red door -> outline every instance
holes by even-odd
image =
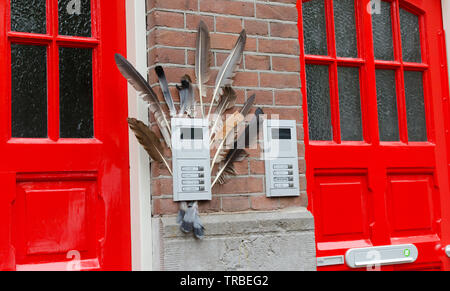
[[[125,0],[49,0],[45,1],[7,0],[0,2],[0,245],[0,270],[116,270],[131,269],[130,235],[127,109],[126,84],[114,65],[114,53],[125,53],[126,46],[125,23]]]
[[[347,270],[346,252],[352,249],[411,244],[417,248],[418,256],[414,263],[400,264],[393,262],[380,268],[386,270],[450,270],[450,259],[445,255],[444,248],[450,244],[450,201],[448,161],[448,82],[441,8],[441,0],[390,0],[385,1],[353,0],[305,0],[299,2],[301,54],[304,103],[306,156],[309,206],[315,217],[317,250],[319,270]],[[410,256],[409,250],[403,255]]]

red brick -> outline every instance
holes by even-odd
[[[292,7],[273,5],[261,4],[257,4],[256,7],[256,18],[271,19],[283,20],[288,21],[297,22],[298,13],[296,8]]]
[[[190,30],[197,30],[201,19],[202,20],[203,20],[207,26],[210,32],[214,31],[214,17],[210,16],[201,15],[195,14],[186,14],[186,28]]]
[[[287,40],[267,39],[260,39],[259,42],[259,52],[272,53],[286,54],[291,55],[299,55],[299,44],[298,40]]]
[[[165,63],[175,64],[179,64],[184,65],[185,63],[185,50],[183,49],[160,48],[155,48],[150,51],[149,55],[148,64]]]
[[[184,32],[175,31],[159,29],[152,33],[153,37],[150,41],[150,47],[156,45],[161,45],[177,47],[190,47],[195,48],[196,33]]]
[[[298,29],[297,24],[288,24],[275,22],[271,22],[273,23],[270,23],[270,34],[272,37],[293,38],[298,39]]]
[[[148,7],[163,8],[167,9],[188,10],[198,10],[198,1],[196,0],[149,0],[147,6]]]
[[[237,18],[225,17],[216,16],[216,31],[218,32],[239,33],[243,30],[242,24],[242,20]]]
[[[236,194],[255,193],[259,193],[263,192],[263,178],[249,177],[250,178],[242,177],[236,177],[230,179],[226,184],[222,185],[218,185],[213,188],[213,193],[230,194]]]
[[[250,207],[249,202],[249,198],[247,197],[222,197],[222,210],[226,212],[231,212],[244,211],[249,209]]]
[[[275,101],[276,105],[293,106],[301,106],[302,103],[301,98],[301,94],[300,90],[296,91],[276,91],[275,94]]]
[[[245,55],[245,68],[248,70],[270,70],[270,58],[269,56],[259,55]]]
[[[268,23],[264,21],[254,20],[245,20],[245,28],[248,35],[252,35],[267,36],[268,34]]]
[[[260,175],[265,174],[265,162],[263,161],[255,160],[251,160],[250,163],[250,173],[253,175]]]
[[[300,174],[305,174],[306,172],[306,164],[304,159],[300,159],[298,163],[299,171]]]
[[[256,87],[258,86],[258,73],[254,72],[237,72],[234,78],[233,86]]]
[[[274,88],[284,89],[291,88],[300,88],[300,79],[299,75],[295,74],[283,74],[265,73],[261,73],[260,77],[261,79],[261,87]]]
[[[303,121],[303,115],[302,110],[293,108],[264,108],[264,113],[268,115],[266,116],[271,119],[277,119],[275,118],[290,120],[296,120],[298,124],[299,123]]]
[[[218,197],[212,197],[212,200],[210,201],[199,201],[199,212],[202,213],[211,213],[218,212],[222,209],[220,209],[221,205],[221,199]]]
[[[254,210],[265,210],[265,211],[278,209],[279,205],[279,203],[278,199],[268,198],[264,196],[258,196],[256,197],[250,197],[251,205],[251,209]]]
[[[275,57],[276,56],[272,57],[272,63],[273,69],[274,71],[295,72],[300,72],[300,62],[299,58],[295,58]]]
[[[147,22],[147,28],[148,30],[154,27],[155,26],[163,26],[175,28],[184,28],[184,14],[182,13],[169,12],[159,11],[155,11],[148,15]]]
[[[248,90],[247,95],[249,97],[254,94],[256,95],[255,101],[255,105],[273,105],[273,92],[270,90]]]
[[[200,0],[200,11],[205,12],[209,12],[221,14],[225,14],[242,16],[246,16],[253,17],[255,13],[254,8],[254,4],[250,2],[243,2],[223,0]]]
[[[308,198],[306,194],[307,193],[301,193],[301,195],[297,197],[285,197],[279,198],[280,204],[280,208],[299,207],[307,207],[308,205]]]
[[[178,213],[179,208],[179,204],[175,202],[174,202],[172,198],[169,198],[165,199],[153,199],[153,214],[157,215],[168,214],[174,214]]]

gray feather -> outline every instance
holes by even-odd
[[[141,96],[142,96],[144,100],[148,102],[150,110],[154,115],[159,128],[164,139],[168,147],[171,148],[171,127],[166,115],[163,110],[156,94],[139,72],[135,69],[133,65],[126,60],[121,54],[115,54],[115,60],[118,68],[121,73]]]
[[[209,110],[207,119],[209,119],[209,115],[211,114],[211,110],[214,102],[218,100],[219,96],[223,93],[223,87],[227,85],[232,85],[232,79],[235,75],[237,69],[241,61],[246,42],[246,33],[243,29],[238,39],[235,46],[228,57],[225,61],[220,70],[217,76],[213,96]]]
[[[157,74],[161,89],[163,93],[164,98],[169,109],[171,117],[175,117],[177,115],[177,111],[174,104],[173,100],[164,71],[162,67],[158,65],[155,69],[156,74]]]
[[[202,118],[204,116],[204,112],[203,97],[206,97],[206,89],[205,84],[209,81],[210,77],[211,56],[210,53],[210,36],[208,28],[206,24],[202,21],[200,21],[198,28],[196,44],[195,68],[195,72],[197,81],[197,86],[199,90],[200,104],[201,108]]]

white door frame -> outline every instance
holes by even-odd
[[[131,130],[129,136],[130,178],[131,243],[132,251],[132,270],[139,271],[145,271],[152,270],[152,240],[151,217],[150,167],[148,154],[145,151],[138,143]],[[127,34],[127,59],[136,66],[137,70],[146,78],[147,78],[146,6],[145,0],[126,0]],[[135,90],[130,86],[128,88],[128,108],[129,116],[137,118],[148,124],[148,107],[137,95]]]

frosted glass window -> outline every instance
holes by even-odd
[[[423,141],[427,141],[427,135],[426,122],[425,111],[423,83],[423,72],[405,71],[404,77],[405,81],[405,92],[407,116],[408,133],[409,141],[414,141],[418,142]]]
[[[21,138],[47,138],[47,48],[43,46],[27,45],[11,44],[11,77],[12,119],[12,137]]]
[[[359,69],[352,67],[338,67],[338,74],[339,98],[340,121],[341,133],[341,139],[344,141],[363,141],[363,136],[361,114],[360,82],[359,79]]]
[[[332,133],[329,84],[329,70],[328,66],[312,65],[306,65],[307,98],[308,108],[309,136],[310,140],[324,141],[328,140],[332,140]]]
[[[398,111],[397,106],[396,86],[395,77],[395,71],[389,70],[377,70],[376,73],[377,98],[378,110],[378,115],[380,138],[381,141],[399,141]]]
[[[313,55],[328,55],[327,48],[326,26],[325,7],[324,0],[311,0],[302,4],[303,10],[303,19],[304,39],[305,53]]]
[[[94,134],[93,127],[93,91],[92,68],[92,49],[72,48],[60,48],[60,136],[63,138],[92,138]]]
[[[356,29],[354,0],[333,0],[334,10],[335,33],[337,56],[342,57],[350,57],[354,58],[358,57],[357,44]]]
[[[10,0],[11,8],[11,30],[19,32],[46,34],[46,0]]]
[[[420,33],[419,20],[418,16],[411,13],[403,9],[400,9],[401,36],[402,42],[402,48],[403,60],[407,62],[415,62],[419,63],[422,62],[421,50]]]
[[[59,34],[64,35],[78,36],[87,37],[91,37],[91,5],[90,0],[58,0],[59,29]]]
[[[387,2],[381,1],[380,4],[380,13],[374,13],[372,16],[372,23],[374,46],[374,54],[376,59],[383,60],[394,60],[393,41],[393,35],[391,17],[391,4]]]

